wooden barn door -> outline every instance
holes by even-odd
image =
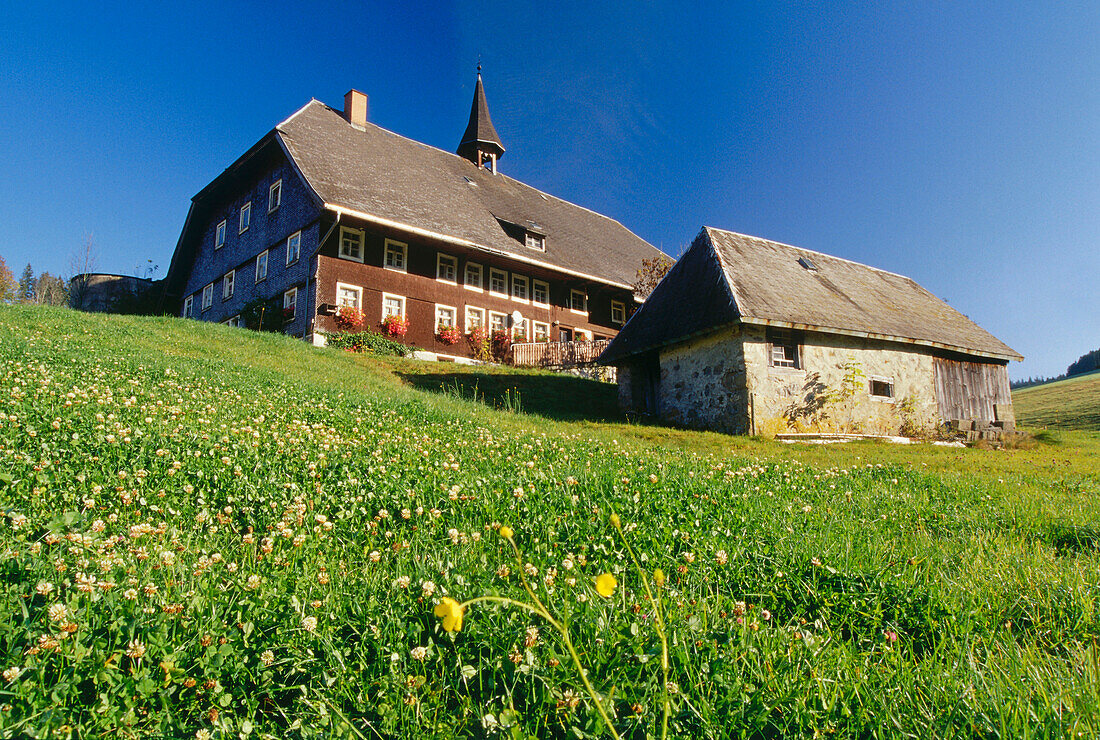
[[[934,379],[940,418],[944,420],[966,419],[991,421],[995,419],[994,404],[1011,404],[1011,398],[1006,364],[954,360],[938,357],[934,357]]]

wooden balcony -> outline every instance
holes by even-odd
[[[511,347],[511,364],[518,366],[564,369],[593,364],[606,347],[610,344],[610,339],[589,341],[514,343]]]

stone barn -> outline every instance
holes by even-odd
[[[1023,357],[909,278],[833,256],[722,230],[705,228],[600,357],[598,362],[618,368],[620,403],[626,411],[683,426],[735,433],[819,432],[908,433],[941,422],[959,421],[958,427],[1013,425],[1007,363]]]

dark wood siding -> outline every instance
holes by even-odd
[[[934,364],[935,388],[940,417],[944,420],[967,419],[991,421],[995,419],[994,404],[1011,404],[1007,364],[950,359],[935,356]]]

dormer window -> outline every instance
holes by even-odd
[[[341,233],[339,251],[340,258],[360,262],[364,262],[364,232],[360,230],[346,227],[341,227]]]
[[[525,244],[528,248],[540,251],[545,251],[545,238],[543,235],[529,231],[526,233]]]

